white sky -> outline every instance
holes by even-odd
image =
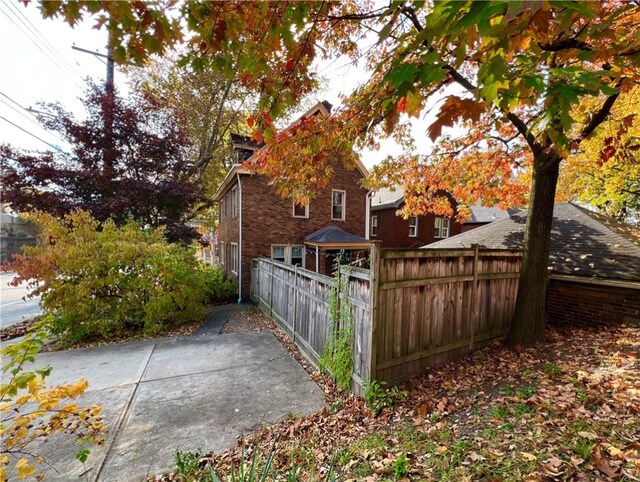
[[[39,126],[34,116],[21,108],[37,107],[37,101],[58,102],[79,117],[83,116],[83,108],[79,98],[83,94],[84,79],[88,77],[97,82],[104,81],[107,66],[98,57],[71,49],[73,45],[89,50],[106,53],[107,31],[92,29],[92,21],[84,21],[73,28],[59,18],[43,20],[36,5],[30,4],[26,7],[18,0],[0,0],[0,63],[4,68],[0,80],[0,144],[5,143],[24,149],[51,150],[42,140],[66,150],[67,145],[54,134]],[[350,64],[346,58],[324,62],[319,69],[329,84],[318,100],[327,100],[336,106],[339,102],[339,94],[348,94],[360,82],[368,78],[363,70]],[[362,161],[367,167],[371,167],[389,154],[398,154],[401,150],[391,141],[383,141],[378,152],[361,152]],[[423,153],[429,152],[431,144],[426,135],[426,121],[415,121],[414,126],[414,136],[419,150]],[[115,82],[119,90],[127,92],[126,79],[116,66]]]

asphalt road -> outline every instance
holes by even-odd
[[[39,302],[39,298],[23,299],[29,292],[23,285],[16,287],[10,286],[8,283],[12,280],[15,275],[14,273],[0,273],[0,327],[6,327],[32,317],[41,313]]]

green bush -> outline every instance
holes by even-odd
[[[237,283],[227,279],[225,273],[217,267],[203,264],[202,268],[204,272],[205,283],[206,289],[209,294],[209,302],[219,304],[217,303],[233,302],[237,298],[238,292],[238,288]]]
[[[166,242],[161,229],[145,230],[133,222],[120,227],[109,221],[100,224],[86,212],[74,211],[61,219],[40,213],[34,216],[42,227],[41,242],[38,246],[25,248],[25,252],[7,267],[19,274],[15,282],[34,280],[40,283],[32,293],[41,295],[41,304],[45,312],[54,315],[53,333],[72,343],[94,337],[108,338],[127,330],[141,330],[146,333],[155,333],[167,326],[195,320],[202,317],[213,285],[210,271],[197,261],[189,248]]]

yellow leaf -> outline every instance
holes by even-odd
[[[17,470],[17,474],[19,479],[24,479],[35,473],[36,469],[35,467],[29,464],[27,458],[22,458],[16,463],[15,467]]]
[[[526,460],[530,462],[534,461],[538,458],[536,456],[530,453],[526,452],[520,452],[520,455]]]
[[[414,93],[414,92],[409,91],[406,96],[405,110],[408,115],[417,118],[420,114],[422,110],[422,105],[423,99],[419,92]]]

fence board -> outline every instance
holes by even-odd
[[[501,250],[460,249],[456,250],[381,250],[378,287],[380,293],[377,301],[376,336],[374,340],[376,357],[375,378],[392,382],[401,381],[428,368],[463,355],[473,348],[507,332],[514,309],[521,259],[519,253]]]

